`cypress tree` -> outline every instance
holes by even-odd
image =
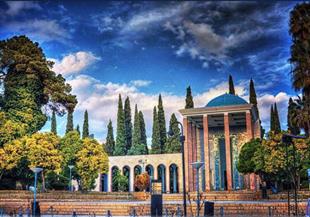
[[[76,130],[80,136],[80,130],[79,123],[76,128]]]
[[[126,155],[130,149],[132,145],[132,127],[131,114],[131,110],[129,97],[127,97],[125,101],[124,110],[125,125],[125,129],[126,147]]]
[[[145,147],[145,154],[148,154],[147,140],[146,133],[145,124],[144,117],[142,111],[139,111],[139,121],[140,125],[139,123],[140,127],[140,144],[143,144]]]
[[[169,136],[167,140],[167,142],[165,148],[165,153],[177,153],[181,152],[181,146],[179,138],[180,134],[180,130],[178,126],[178,121],[174,113],[171,116],[169,123],[169,132],[172,132],[172,135]]]
[[[159,130],[158,115],[157,111],[156,106],[154,106],[153,113],[153,119],[152,136],[152,150],[151,150],[153,154],[159,154],[161,153],[160,144],[160,134]]]
[[[84,119],[83,128],[82,137],[83,139],[89,137],[89,129],[88,118],[88,114],[87,110],[85,110],[84,115]]]
[[[229,75],[229,94],[231,94],[235,95],[235,91],[234,86],[233,79],[231,75]]]
[[[271,105],[270,114],[270,131],[274,131],[275,129],[274,118],[274,114],[273,105]]]
[[[73,122],[73,111],[68,111],[67,118],[66,133],[71,132],[69,131],[73,131],[73,125],[74,127]]]
[[[56,119],[56,115],[55,111],[52,112],[51,127],[51,132],[55,134],[56,136],[57,134],[57,126]]]
[[[163,105],[162,99],[161,95],[159,95],[158,108],[158,122],[159,126],[160,140],[160,145],[161,153],[163,153],[165,144],[166,142],[167,137],[166,133],[166,126],[164,110]]]
[[[137,105],[135,105],[134,123],[133,131],[132,146],[136,146],[140,144],[141,140],[141,129],[140,125],[139,112],[137,108]]]
[[[104,146],[104,148],[106,152],[108,155],[109,156],[113,156],[114,149],[115,147],[115,143],[114,139],[113,130],[112,122],[110,119],[109,122],[107,126],[107,133],[106,142]]]
[[[288,129],[292,134],[296,135],[300,134],[300,130],[298,126],[294,123],[293,119],[295,110],[296,109],[296,105],[294,101],[290,97],[288,106],[287,123]]]
[[[191,91],[191,87],[189,85],[186,90],[186,100],[185,100],[186,102],[185,109],[192,108],[194,108],[194,104],[192,95]]]
[[[122,101],[121,95],[119,95],[118,107],[117,120],[117,131],[115,147],[113,155],[117,156],[121,156],[126,154],[126,149],[125,130],[124,113]]]
[[[249,93],[250,97],[249,95],[249,101],[251,105],[252,103],[254,107],[257,115],[257,117],[259,117],[259,113],[257,105],[257,97],[255,89],[253,80],[251,78],[250,82]]]
[[[277,108],[277,104],[275,102],[274,107],[274,129],[275,133],[280,133],[281,131],[281,127],[280,123],[279,116]]]

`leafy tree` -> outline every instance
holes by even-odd
[[[159,95],[158,108],[158,122],[160,138],[160,149],[162,154],[164,150],[164,146],[166,142],[167,137],[166,132],[166,126],[164,110],[163,105],[162,99],[161,95]]]
[[[117,191],[123,192],[128,191],[129,187],[128,184],[128,180],[127,176],[122,175],[120,171],[121,170],[116,170],[114,176],[113,174],[113,178],[112,182],[114,187]]]
[[[186,90],[186,100],[185,100],[186,102],[185,109],[192,108],[194,108],[194,104],[192,95],[191,91],[191,87],[189,85]]]
[[[139,117],[140,133],[140,144],[143,144],[145,147],[145,154],[148,154],[147,140],[146,133],[145,124],[144,117],[142,111],[139,111]]]
[[[180,130],[178,126],[178,121],[174,113],[171,116],[169,124],[169,133],[171,133],[173,134],[169,137],[168,138],[165,147],[165,153],[180,153],[181,151],[180,136]]]
[[[55,134],[56,136],[57,134],[57,126],[56,119],[56,115],[55,111],[52,112],[51,125],[51,132]]]
[[[81,150],[82,146],[82,141],[78,132],[76,131],[70,131],[70,132],[64,135],[65,136],[61,138],[60,143],[60,150],[62,154],[64,159],[63,162],[63,168],[65,168],[69,165],[74,165],[76,162],[76,155],[79,150]]]
[[[235,95],[235,91],[234,86],[233,79],[231,75],[229,75],[229,94],[231,94]]]
[[[89,129],[88,118],[88,114],[87,110],[85,110],[84,115],[84,119],[83,128],[82,137],[83,139],[89,137]]]
[[[105,148],[105,150],[108,155],[109,156],[113,156],[113,155],[115,144],[114,138],[113,131],[112,121],[110,120],[108,125],[107,128],[107,133],[106,142],[104,146]]]
[[[276,102],[274,105],[274,129],[275,133],[280,133],[281,131],[281,127],[279,117],[277,106]]]
[[[137,145],[141,144],[141,129],[140,125],[139,112],[137,106],[138,105],[135,105],[134,122],[133,136],[132,145],[132,150],[135,146],[139,146]],[[132,151],[129,152],[132,153]]]
[[[294,120],[295,112],[297,108],[297,106],[294,101],[290,97],[288,106],[287,123],[288,129],[292,134],[297,135],[300,133],[300,129],[299,128]]]
[[[77,133],[78,131],[79,137],[81,133],[80,132],[80,128],[79,123],[76,128]]]
[[[274,112],[273,105],[271,105],[270,114],[270,131],[275,131],[275,127]]]
[[[117,156],[121,156],[126,154],[126,144],[125,131],[124,112],[123,108],[121,95],[119,95],[118,107],[117,120],[117,131],[115,148],[114,153],[113,155]]]
[[[77,102],[76,97],[70,94],[72,88],[65,83],[65,79],[60,75],[56,75],[51,69],[53,63],[47,60],[43,52],[38,43],[33,43],[30,39],[25,36],[16,36],[9,39],[0,41],[0,81],[3,85],[4,91],[1,104],[1,109],[5,112],[7,119],[14,122],[26,124],[26,133],[29,134],[36,132],[41,129],[46,122],[47,118],[42,111],[42,106],[49,107],[60,115],[64,114],[63,107],[72,112]]]
[[[73,125],[74,127],[73,122],[73,112],[71,111],[69,111],[67,115],[67,119],[66,132],[67,133],[71,131],[73,131]]]
[[[76,158],[77,162],[76,163],[76,168],[78,173],[81,178],[80,183],[82,190],[86,191],[90,190],[94,188],[95,181],[98,176],[99,173],[107,173],[108,169],[108,157],[106,153],[104,151],[102,145],[99,144],[96,140],[88,138],[83,139],[82,149],[77,153]]]
[[[160,138],[159,126],[158,119],[158,115],[157,111],[156,106],[154,106],[153,113],[153,119],[152,136],[152,147],[151,152],[154,154],[159,154],[161,153]]]
[[[131,114],[131,110],[129,97],[127,97],[125,101],[124,109],[125,127],[125,131],[126,149],[126,154],[129,151],[132,145],[132,129]]]
[[[42,175],[42,183],[43,191],[45,188],[45,175],[52,172],[59,173],[61,170],[61,166],[63,162],[63,157],[58,149],[60,141],[59,137],[52,133],[35,133],[30,137],[25,139],[25,143],[26,147],[29,147],[27,155],[27,159],[29,163],[29,168],[35,167],[39,167],[43,168]]]
[[[144,172],[144,173],[137,175],[135,178],[134,186],[140,190],[138,191],[144,191],[149,187],[150,181],[150,175],[149,177],[148,173]]]
[[[256,172],[255,167],[256,165],[254,160],[254,156],[256,152],[257,152],[261,145],[261,140],[259,139],[252,139],[252,140],[244,144],[241,149],[239,154],[237,168],[240,173],[247,174]]]

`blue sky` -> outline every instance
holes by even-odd
[[[73,88],[73,93],[77,95],[79,101],[74,116],[74,123],[82,125],[83,110],[88,109],[90,118],[90,131],[102,142],[106,135],[106,126],[109,119],[115,124],[118,94],[130,97],[132,110],[135,104],[144,112],[147,128],[147,136],[151,137],[152,109],[157,103],[158,94],[162,92],[167,122],[173,112],[179,116],[178,109],[183,108],[186,86],[191,85],[196,106],[201,107],[214,97],[226,92],[228,75],[232,74],[238,95],[248,100],[248,85],[250,78],[254,79],[258,98],[263,127],[268,129],[270,104],[276,101],[279,107],[282,127],[286,129],[286,110],[288,98],[297,94],[290,86],[290,66],[288,62],[291,39],[288,33],[289,12],[297,2],[201,2],[152,2],[148,2],[56,1],[31,2],[0,2],[0,39],[4,39],[17,35],[25,34],[33,40],[39,42],[47,57],[55,62],[53,70],[63,75]],[[58,131],[63,134],[66,122],[64,117],[58,119]],[[49,121],[42,130],[49,130],[50,125]]]

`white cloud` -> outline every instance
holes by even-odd
[[[97,57],[92,53],[90,52],[80,51],[78,52],[69,54],[63,57],[62,60],[50,59],[56,63],[54,65],[52,70],[63,75],[66,76],[78,73],[94,63],[100,59],[101,58]]]
[[[45,42],[52,41],[58,41],[64,43],[68,41],[71,37],[70,33],[64,28],[58,24],[59,23],[55,20],[43,20],[33,19],[35,20],[19,21],[9,22],[3,27],[2,31],[12,32],[13,33],[24,34],[37,41],[41,41]]]
[[[8,15],[13,16],[19,14],[22,10],[31,9],[41,10],[42,9],[39,4],[31,1],[10,1],[6,2],[9,8],[8,9],[6,12]]]
[[[152,82],[153,81],[145,80],[134,80],[130,82],[131,84],[137,87],[142,87],[149,86]]]

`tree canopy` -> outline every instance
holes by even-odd
[[[186,90],[186,98],[185,103],[186,101],[185,108],[185,109],[192,108],[194,108],[194,104],[192,95],[191,88],[189,85]]]

